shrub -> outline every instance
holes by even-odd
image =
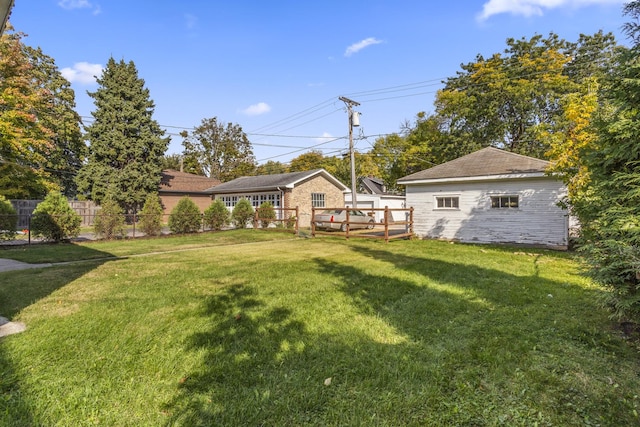
[[[139,215],[139,226],[143,233],[148,236],[156,236],[161,234],[163,210],[159,196],[153,192],[147,196],[143,207]]]
[[[173,233],[181,234],[197,232],[200,228],[201,224],[201,212],[195,203],[187,195],[186,197],[181,198],[170,214],[168,224],[171,231]]]
[[[254,210],[251,204],[248,199],[242,197],[238,202],[232,211],[231,217],[233,223],[236,228],[246,228],[249,222],[252,218],[254,214]]]
[[[117,238],[121,238],[126,235],[125,226],[125,216],[123,210],[116,200],[110,197],[106,197],[101,204],[101,208],[97,213],[95,218],[94,227],[95,234],[99,237],[109,240]]]
[[[205,210],[203,219],[205,226],[206,226],[214,230],[221,230],[225,226],[229,224],[229,212],[223,201],[219,199],[215,199],[209,207]]]
[[[65,239],[77,237],[80,231],[81,218],[70,206],[66,198],[59,191],[55,191],[48,194],[42,202],[38,204],[32,215],[31,222],[31,231],[34,236],[43,238],[48,241],[59,242]]]
[[[274,207],[271,202],[266,202],[262,203],[258,209],[258,216],[260,220],[262,228],[267,228],[276,218],[276,213]]]
[[[17,221],[18,218],[15,210],[11,204],[4,196],[0,195],[0,240],[10,240],[14,238],[16,233]]]

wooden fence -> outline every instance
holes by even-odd
[[[311,229],[311,234],[314,238],[317,235],[326,235],[338,233],[344,235],[347,240],[351,237],[375,239],[384,239],[386,243],[393,239],[408,238],[414,236],[413,227],[413,207],[407,208],[375,208],[357,209],[370,216],[375,217],[375,212],[380,211],[384,212],[383,218],[380,223],[373,222],[373,229],[368,229],[355,231],[350,229],[350,224],[356,223],[349,221],[349,212],[346,216],[345,225],[345,231],[322,231],[318,230],[316,219],[316,212],[328,210],[344,210],[351,211],[356,209],[343,207],[333,208],[312,208]],[[405,212],[405,221],[394,221],[392,212]]]
[[[23,229],[28,228],[29,224],[29,219],[36,207],[43,200],[36,200],[17,199],[9,201],[15,209],[18,217],[17,229]],[[92,201],[69,201],[69,204],[72,209],[82,217],[82,226],[92,226],[95,214],[101,208]]]

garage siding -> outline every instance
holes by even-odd
[[[561,182],[548,178],[534,178],[461,183],[431,184],[413,184],[406,187],[406,205],[414,207],[414,231],[420,237],[444,239],[465,242],[492,243],[512,243],[538,245],[562,248],[568,247],[568,222],[567,213],[556,204],[567,194],[565,188]],[[491,196],[518,196],[519,202],[518,208],[491,208]],[[437,209],[436,204],[436,197],[458,197],[459,209]]]

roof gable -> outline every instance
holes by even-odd
[[[506,151],[492,147],[487,147],[472,153],[422,171],[404,177],[398,180],[399,184],[410,181],[433,180],[512,175],[543,175],[551,162]]]
[[[386,194],[385,188],[384,181],[378,178],[372,177],[366,177],[361,179],[361,185],[365,191],[371,194]]]
[[[323,169],[315,169],[316,170],[271,175],[245,176],[220,184],[208,190],[217,194],[222,193],[228,193],[262,191],[270,191],[288,188],[293,188],[299,183],[313,177],[318,175],[323,176],[334,185],[344,191],[349,190],[344,184]]]
[[[162,171],[159,192],[199,193],[208,194],[207,189],[208,190],[215,186],[221,184],[219,180],[198,175],[168,169]]]

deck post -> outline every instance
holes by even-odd
[[[385,206],[384,213],[384,238],[386,243],[390,242],[389,241],[389,210],[388,206]]]

